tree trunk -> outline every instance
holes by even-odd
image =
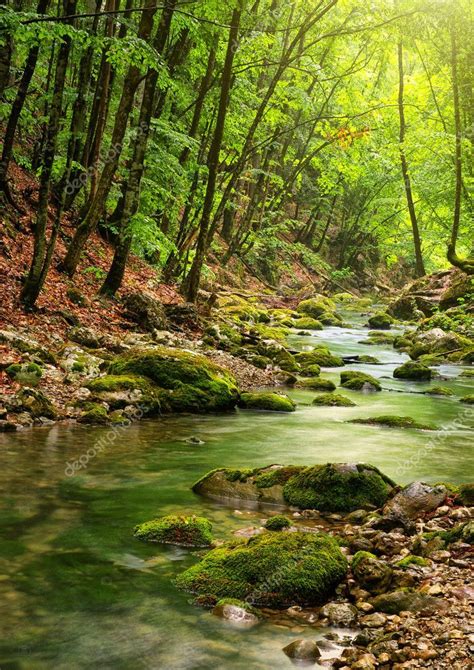
[[[403,43],[399,40],[398,47],[398,59],[399,81],[398,103],[399,119],[399,150],[406,197],[412,228],[415,253],[415,269],[417,278],[426,275],[425,271],[422,253],[421,239],[414,202],[410,176],[404,146],[406,129],[406,125],[404,107],[404,80],[403,57]]]
[[[200,278],[205,256],[215,192],[220,148],[221,148],[230,92],[233,62],[238,43],[240,21],[243,8],[241,0],[233,12],[221,84],[221,89],[218,113],[212,143],[209,151],[207,163],[208,171],[207,185],[195,254],[192,265],[184,285],[187,301],[195,302],[199,288]]]

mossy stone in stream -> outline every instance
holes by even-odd
[[[470,394],[465,396],[460,399],[460,402],[467,404],[474,404],[474,394]]]
[[[391,325],[393,324],[394,320],[389,314],[380,312],[368,318],[368,323],[371,328],[379,330],[386,330],[390,329]]]
[[[210,521],[203,517],[170,515],[159,518],[137,525],[134,529],[134,536],[139,539],[148,542],[178,545],[178,546],[201,547],[207,547],[211,545],[213,540],[212,533],[212,525]]]
[[[279,531],[291,527],[291,522],[286,516],[282,515],[276,515],[269,518],[265,523],[265,529],[272,531]]]
[[[92,393],[94,400],[105,401],[113,409],[122,409],[129,404],[138,404],[144,413],[148,415],[156,415],[168,409],[167,402],[167,392],[157,386],[149,379],[143,376],[128,374],[130,375],[107,375],[91,380],[85,385]]]
[[[108,422],[108,414],[107,410],[104,406],[99,403],[88,402],[83,404],[83,414],[76,420],[80,423],[94,425],[106,425]]]
[[[467,369],[469,370],[464,370],[459,376],[459,378],[470,378],[474,377],[474,369],[471,370]]]
[[[300,302],[297,307],[297,312],[316,319],[323,314],[336,311],[336,304],[330,299],[324,296],[318,296],[313,298],[307,299]]]
[[[442,396],[452,396],[454,392],[450,389],[446,387],[438,386],[434,386],[425,391],[425,394],[429,395]]]
[[[430,368],[416,361],[407,361],[406,363],[396,368],[393,373],[394,378],[409,380],[427,381],[431,380],[432,372]]]
[[[394,428],[410,428],[424,430],[436,430],[436,427],[432,425],[419,422],[411,417],[391,415],[383,415],[375,417],[358,418],[348,421],[351,423],[378,425]]]
[[[336,388],[336,386],[331,380],[319,378],[310,378],[298,381],[298,387],[303,388],[319,391],[330,392],[334,391]]]
[[[463,505],[470,506],[474,506],[474,483],[467,483],[459,485],[459,497]]]
[[[293,327],[304,330],[322,330],[323,326],[320,321],[310,317],[302,317],[293,321]]]
[[[295,359],[301,366],[303,370],[311,365],[318,365],[322,367],[341,367],[345,364],[341,357],[336,356],[332,354],[327,347],[320,346],[309,352],[303,352],[296,354]]]
[[[367,388],[369,390],[381,391],[381,386],[378,380],[370,375],[362,372],[351,370],[341,372],[340,378],[341,380],[341,387],[352,390],[363,390]]]
[[[296,404],[287,396],[272,392],[246,392],[241,394],[238,404],[239,408],[283,412],[295,412]]]
[[[109,373],[116,375],[130,374],[148,377],[158,386],[167,391],[166,397],[169,408],[176,412],[201,412],[234,409],[238,399],[238,390],[234,379],[230,373],[203,356],[187,351],[157,346],[149,349],[134,349],[116,358],[110,367]]]
[[[230,543],[211,551],[199,562],[177,577],[176,581],[177,587],[195,594],[243,599],[255,605],[283,608],[296,604],[305,605],[316,605],[324,602],[344,577],[347,569],[347,562],[335,539],[325,533],[313,534],[296,532],[292,533],[266,533],[243,541]]]
[[[370,507],[381,507],[386,501],[389,493],[394,485],[392,481],[373,466],[362,464],[329,464],[308,467],[303,469],[288,480],[283,489],[284,498],[290,504],[305,509],[317,509],[322,511],[341,512],[350,512],[354,510]]]
[[[336,313],[329,312],[325,312],[319,316],[320,322],[325,326],[331,326],[342,327],[343,323],[342,318]]]
[[[369,355],[360,355],[358,358],[358,362],[368,364],[380,365],[382,364],[380,360],[373,356]]]
[[[346,397],[342,395],[333,393],[324,393],[314,398],[311,405],[325,406],[348,407],[352,407],[356,405],[353,401]]]

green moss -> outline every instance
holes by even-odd
[[[250,333],[258,336],[263,339],[267,339],[279,341],[284,341],[289,333],[289,329],[280,327],[262,324],[259,323],[254,325],[250,330]]]
[[[460,402],[467,404],[474,404],[474,394],[470,394],[465,396],[460,399]]]
[[[170,515],[159,518],[137,525],[134,529],[134,535],[139,539],[148,542],[152,542],[184,546],[201,547],[206,547],[211,545],[213,540],[212,535],[212,525],[210,521],[204,517],[188,516],[190,517]]]
[[[301,368],[301,374],[306,377],[309,377],[314,378],[319,376],[321,371],[321,369],[319,365],[315,364],[311,364],[307,365],[303,365]]]
[[[85,372],[86,368],[85,364],[81,362],[77,361],[75,361],[72,366],[71,371],[74,372],[82,373]]]
[[[330,380],[326,379],[314,378],[306,379],[298,381],[298,386],[302,388],[307,388],[313,390],[320,391],[333,392],[336,388],[335,384]]]
[[[353,401],[346,397],[342,395],[333,393],[324,393],[313,399],[312,403],[313,405],[324,406],[351,407],[356,405]]]
[[[289,412],[294,412],[296,405],[292,400],[286,396],[277,393],[269,392],[255,392],[251,393],[247,392],[241,394],[238,404],[239,407],[245,409],[253,409],[270,411]]]
[[[421,423],[410,417],[404,416],[382,415],[377,417],[359,418],[348,421],[352,423],[375,425],[380,425],[395,428],[410,428],[424,430],[436,430],[436,426]]]
[[[223,607],[227,605],[231,605],[239,608],[244,610],[249,613],[259,618],[261,617],[260,611],[256,608],[252,606],[247,602],[236,598],[231,598],[222,598],[217,601],[215,607]]]
[[[137,400],[147,415],[157,415],[170,409],[168,401],[168,392],[158,387],[149,379],[143,376],[135,375],[108,375],[90,380],[86,385],[96,399],[105,399],[111,407],[119,409],[130,403],[127,398],[114,400],[109,394],[114,394],[123,391],[132,391],[137,390],[141,392],[141,397]]]
[[[322,296],[318,296],[300,302],[297,307],[297,312],[306,316],[316,319],[321,315],[328,312],[336,312],[336,304],[329,298]]]
[[[79,423],[89,424],[96,425],[104,425],[108,423],[108,414],[106,409],[103,405],[96,403],[89,402],[84,405],[84,413],[77,419]]]
[[[412,380],[428,381],[432,378],[432,373],[431,369],[419,362],[415,361],[408,361],[402,365],[396,368],[393,373],[394,378]]]
[[[435,538],[440,538],[446,546],[457,541],[462,541],[470,544],[474,543],[474,521],[467,521],[467,522],[459,524],[446,531],[436,531],[423,533],[423,539],[430,541]]]
[[[325,326],[334,326],[338,327],[342,326],[342,319],[337,313],[325,312],[319,316],[319,321]]]
[[[286,516],[282,515],[275,515],[267,520],[265,524],[265,529],[272,531],[279,531],[283,529],[289,528],[291,526],[291,522]]]
[[[328,464],[305,468],[288,480],[284,487],[283,493],[286,501],[301,508],[318,509],[322,511],[347,512],[371,506],[381,507],[387,499],[390,490],[393,483],[375,467],[362,464],[353,465],[339,464]]]
[[[425,394],[431,395],[446,396],[452,396],[454,392],[450,389],[446,387],[440,386],[434,386],[425,391]]]
[[[17,393],[17,398],[21,406],[22,410],[27,411],[31,414],[33,418],[45,417],[51,419],[55,419],[57,416],[57,411],[47,396],[38,389],[24,387]]]
[[[390,329],[391,325],[393,324],[394,320],[389,314],[380,312],[368,318],[368,323],[370,327],[375,329],[386,330]]]
[[[238,398],[238,390],[234,379],[231,374],[205,357],[188,352],[159,346],[151,349],[135,349],[117,358],[110,367],[110,374],[115,375],[136,375],[148,377],[158,386],[167,390],[167,401],[171,409],[176,412],[185,411],[205,412],[230,409],[234,407]]]
[[[302,470],[302,466],[292,466],[290,465],[261,472],[255,479],[255,484],[257,488],[269,488],[276,485],[283,485],[294,475]]]
[[[467,483],[459,485],[459,498],[463,505],[472,506],[474,505],[474,483]]]
[[[10,378],[14,379],[18,383],[30,386],[36,386],[43,374],[42,368],[37,364],[33,362],[28,362],[20,364],[20,363],[13,364],[7,367],[5,371]]]
[[[244,469],[233,469],[229,468],[225,470],[226,474],[226,479],[231,482],[239,481],[244,483],[250,477],[254,474],[255,470],[250,468]],[[204,478],[205,478],[212,473],[207,473]]]
[[[358,360],[360,363],[371,364],[379,365],[382,364],[380,360],[373,356],[369,355],[363,355],[359,356]]]
[[[357,371],[349,370],[341,372],[340,378],[341,380],[341,387],[352,390],[363,390],[366,384],[370,385],[372,387],[377,391],[381,391],[381,386],[378,380],[370,375]]]
[[[412,344],[412,340],[405,336],[396,336],[393,341],[393,347],[398,350],[407,350],[411,348],[413,343]]]
[[[318,365],[324,367],[342,367],[344,364],[342,358],[334,355],[325,347],[318,347],[311,351],[298,353],[295,357],[296,361],[301,365],[303,369],[308,367],[310,365]]]
[[[377,560],[377,557],[373,553],[365,551],[358,551],[353,557],[351,561],[351,568],[353,571],[357,569],[363,561],[368,559],[373,560]]]
[[[293,321],[293,327],[304,330],[322,330],[323,326],[320,321],[310,317],[302,317]]]
[[[409,554],[395,564],[399,568],[404,569],[414,565],[422,567],[430,566],[430,561],[423,557]]]
[[[462,378],[470,378],[474,377],[474,369],[472,370],[464,370],[459,377]]]
[[[221,598],[228,597],[242,599],[257,605],[281,608],[294,604],[309,605],[324,602],[344,576],[347,569],[347,563],[336,541],[326,534],[295,533],[266,533],[238,543],[230,543],[209,552],[201,561],[178,576],[176,583],[179,588],[200,595],[211,594]]]

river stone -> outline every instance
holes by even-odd
[[[376,611],[392,615],[397,614],[403,611],[419,612],[423,614],[433,614],[445,612],[447,608],[447,603],[443,600],[417,591],[403,590],[399,590],[377,596],[371,602]]]
[[[283,648],[283,652],[291,659],[297,661],[302,661],[311,664],[315,663],[318,658],[322,655],[315,641],[303,639],[299,639],[292,642]]]
[[[233,624],[243,627],[252,627],[259,623],[258,617],[242,607],[235,604],[226,603],[217,605],[212,609],[212,614]]]
[[[368,552],[358,552],[354,557],[352,564],[352,571],[355,578],[362,588],[373,594],[379,594],[385,592],[389,588],[393,574],[392,568],[383,561],[378,559],[373,555]]]
[[[414,529],[414,521],[425,514],[434,511],[442,504],[446,497],[447,493],[447,489],[442,485],[432,486],[418,481],[408,485],[398,493],[387,503],[383,509],[383,516],[378,525],[384,528],[402,527],[406,530],[412,532]]]
[[[344,627],[351,627],[356,623],[358,615],[358,611],[356,607],[348,603],[338,602],[330,602],[322,607],[319,613],[320,617],[328,619],[328,622],[333,625],[338,625]]]

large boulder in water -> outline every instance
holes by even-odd
[[[229,543],[211,551],[199,562],[177,577],[176,583],[179,588],[200,595],[211,595],[221,598],[234,598],[243,599],[255,605],[284,608],[294,604],[313,605],[324,603],[347,573],[347,563],[336,540],[323,532],[318,534],[294,532],[290,533],[265,533],[237,543]]]
[[[238,470],[225,468],[212,471],[199,480],[193,487],[194,492],[215,499],[233,501],[237,499],[249,502],[296,506],[303,509],[316,509],[333,512],[348,512],[356,509],[381,507],[386,501],[394,485],[392,481],[373,466],[362,464],[327,464],[307,467],[301,466],[284,466],[274,465],[263,468]]]
[[[235,380],[229,372],[204,356],[188,351],[158,346],[147,348],[137,348],[117,357],[111,364],[109,372],[113,375],[137,375],[148,378],[164,391],[161,398],[164,411],[181,412],[199,412],[229,410],[235,407],[239,396]]]

